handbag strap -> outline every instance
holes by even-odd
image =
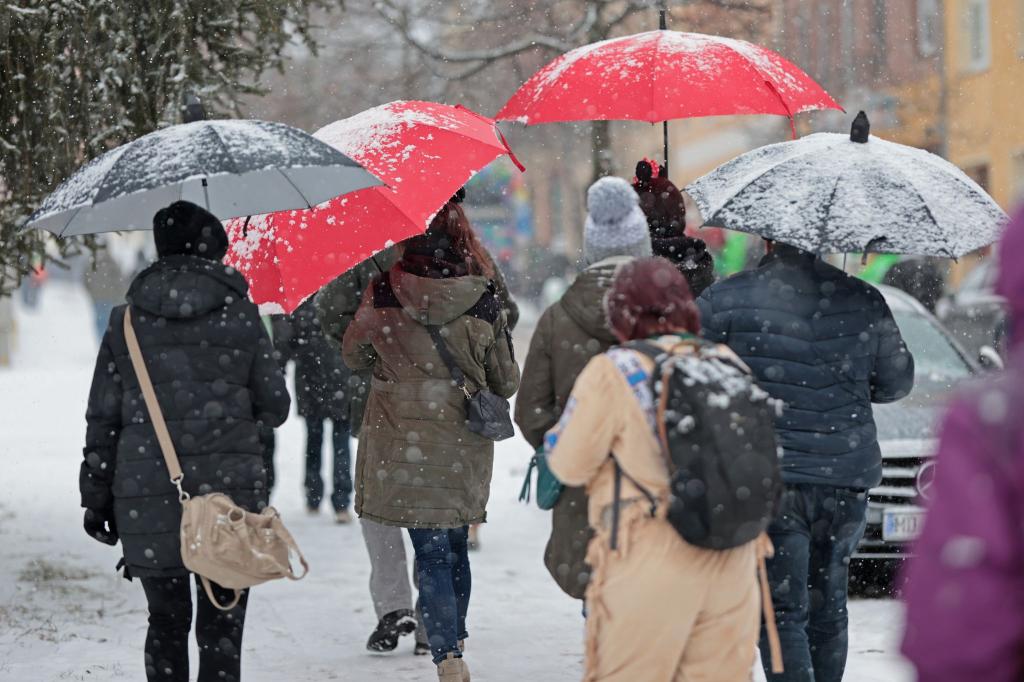
[[[272,523],[277,536],[281,538],[292,552],[294,552],[303,568],[302,575],[296,575],[290,564],[286,567],[284,571],[289,579],[297,581],[303,579],[309,571],[309,567],[308,563],[290,532],[286,528],[281,520],[279,515],[275,515],[274,519]]]
[[[172,482],[178,489],[180,501],[185,502],[190,497],[182,489],[183,472],[160,406],[132,323],[130,307],[126,307],[123,320],[124,334],[129,353],[152,424]]]
[[[436,325],[424,325],[430,335],[437,350],[441,358],[457,387],[465,393],[467,397],[471,397],[467,388],[465,375],[463,371],[456,362],[443,338],[440,327]]]
[[[220,604],[213,591],[211,582],[206,576],[199,576],[204,589],[209,600],[218,610],[225,611],[229,611],[236,607],[240,601],[242,596],[242,591],[237,589],[233,590],[234,594],[232,601],[225,605]]]

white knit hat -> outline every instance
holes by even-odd
[[[637,193],[627,181],[617,177],[603,177],[590,186],[587,193],[588,216],[585,223],[583,239],[584,262],[589,265],[613,256],[651,257],[652,249],[647,220],[639,204]]]

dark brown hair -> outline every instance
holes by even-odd
[[[671,262],[662,258],[646,258],[628,262],[620,267],[610,289],[605,296],[604,302],[606,315],[610,329],[621,342],[651,337],[662,333],[685,332],[700,334],[699,313],[686,279]]]
[[[463,274],[478,275],[493,278],[495,274],[492,260],[474,232],[464,211],[457,201],[449,201],[440,210],[431,221],[425,233],[408,239],[403,242],[403,260],[413,260],[433,262],[433,268],[440,270],[453,269],[447,266],[458,266],[454,271],[462,270]]]

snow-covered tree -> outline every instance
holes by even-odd
[[[280,68],[285,46],[297,42],[314,51],[312,12],[343,5],[343,0],[147,0],[21,0],[0,5],[0,294],[8,293],[31,267],[92,245],[89,240],[57,240],[55,246],[47,249],[48,237],[36,231],[19,232],[20,226],[44,196],[84,162],[121,143],[180,120],[182,97],[191,92],[202,98],[211,114],[237,114],[239,97],[260,92],[260,77],[267,69]]]

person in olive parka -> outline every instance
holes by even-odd
[[[354,371],[372,368],[372,379],[359,441],[355,508],[360,517],[383,525],[408,529],[416,556],[422,610],[433,658],[443,682],[470,678],[461,659],[469,598],[468,525],[485,521],[493,462],[494,442],[467,430],[464,392],[457,387],[426,325],[435,327],[465,377],[465,389],[472,393],[485,389],[506,398],[515,393],[521,377],[514,356],[505,313],[497,297],[492,268],[458,201],[449,201],[423,234],[400,243],[400,259],[389,271],[373,279],[342,342],[344,362]]]
[[[135,278],[127,294],[133,325],[184,472],[184,490],[193,496],[221,491],[248,511],[259,511],[269,502],[259,426],[279,426],[287,417],[291,402],[269,338],[241,274],[220,262],[227,250],[227,235],[216,217],[196,205],[179,200],[154,216],[154,238],[159,259]],[[80,481],[85,531],[107,545],[123,544],[125,576],[140,578],[149,607],[149,629],[145,646],[147,679],[185,682],[189,679],[188,638],[193,618],[189,573],[182,563],[179,535],[181,509],[128,353],[123,328],[126,305],[115,307],[100,347],[86,413],[87,429]],[[218,612],[201,587],[197,592],[196,635],[200,650],[199,680],[238,680],[247,590],[236,608]],[[223,603],[230,601],[232,592],[214,586],[214,596]]]

